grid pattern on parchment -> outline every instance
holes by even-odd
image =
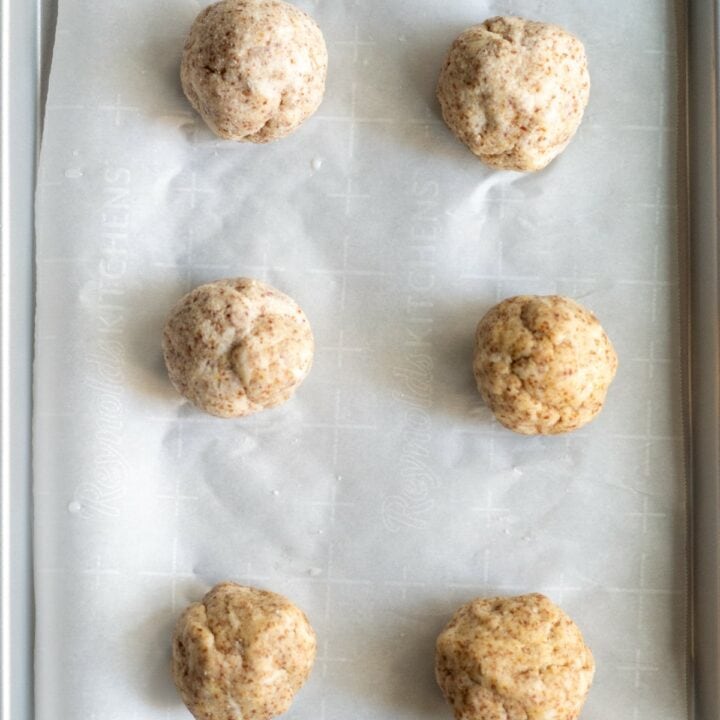
[[[592,101],[581,130],[564,156],[538,176],[516,177],[483,169],[445,130],[432,99],[434,77],[448,42],[480,11],[422,1],[407,14],[402,3],[305,4],[324,28],[331,59],[326,99],[314,118],[284,142],[255,148],[216,141],[190,110],[173,82],[181,38],[197,7],[128,2],[127,19],[98,38],[87,29],[105,27],[100,11],[69,1],[62,7],[39,187],[36,462],[39,717],[185,717],[167,676],[168,639],[176,612],[217,580],[231,578],[284,592],[308,612],[319,635],[317,668],[290,716],[437,717],[446,711],[432,680],[433,640],[455,606],[478,594],[544,591],[576,617],[595,653],[599,671],[584,717],[683,718],[683,516],[680,457],[673,177],[673,48],[671,3],[622,3],[623,13],[518,0],[483,6],[484,14],[510,12],[563,21],[587,42],[593,81]],[[240,423],[205,417],[180,403],[165,380],[158,348],[164,313],[181,294],[204,280],[246,274],[268,281],[297,298],[311,318],[317,343],[314,371],[291,404]],[[561,439],[518,439],[497,426],[477,398],[468,367],[475,321],[494,301],[518,293],[563,293],[581,300],[598,314],[619,350],[621,366],[604,415],[586,429]],[[72,72],[80,44],[104,63],[104,83],[91,73]],[[94,666],[58,653],[70,641]],[[633,73],[617,68],[620,54]],[[144,32],[136,32],[141,4]]]

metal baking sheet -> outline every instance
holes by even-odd
[[[720,321],[719,222],[718,191],[720,187],[718,129],[718,6],[716,2],[690,0],[687,4],[687,61],[684,87],[687,109],[683,129],[687,129],[685,149],[687,161],[680,186],[687,189],[687,254],[684,271],[687,289],[683,304],[686,326],[686,400],[688,404],[688,439],[691,488],[688,519],[691,532],[690,588],[691,596],[691,682],[690,695],[692,718],[707,720],[720,717]]]
[[[688,426],[692,511],[689,520],[692,538],[690,574],[692,646],[689,661],[690,718],[709,720],[720,715],[718,659],[718,546],[718,384],[718,355],[717,148],[716,103],[717,15],[715,2],[690,2],[679,11],[686,18],[690,52],[687,79],[689,119],[688,170],[688,245],[685,308],[688,312],[686,327]],[[3,125],[3,153],[8,154],[7,136],[12,131],[14,155],[3,167],[4,196],[3,259],[3,305],[7,309],[3,315],[3,363],[11,366],[13,395],[6,374],[3,379],[3,613],[2,618],[3,718],[31,718],[31,643],[29,551],[29,455],[28,415],[30,406],[29,355],[31,348],[32,276],[31,268],[32,226],[28,221],[34,179],[22,174],[32,167],[35,145],[30,119],[39,115],[38,89],[39,65],[33,52],[39,47],[38,22],[51,15],[27,3],[3,3],[3,68],[14,62],[14,91],[3,93],[3,116],[12,118]],[[7,185],[10,169],[15,180],[10,215]],[[13,238],[24,237],[27,243],[9,242],[7,217],[12,222]],[[7,285],[7,267],[11,268],[15,283]],[[7,100],[10,95],[15,102],[12,115]]]
[[[34,242],[33,221],[37,141],[41,123],[40,108],[41,45],[39,28],[43,17],[40,4],[32,0],[3,0],[0,4],[0,110],[2,117],[0,133],[2,168],[1,223],[1,335],[0,426],[2,445],[0,449],[2,493],[0,499],[1,596],[0,633],[0,716],[5,720],[30,720],[33,716],[33,633],[31,477],[31,397],[33,350],[34,274],[33,270]]]

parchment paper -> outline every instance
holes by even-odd
[[[558,1],[307,0],[298,4],[316,17],[328,40],[330,67],[326,97],[318,113],[290,138],[265,146],[219,142],[190,109],[179,88],[178,67],[184,36],[203,3],[187,0],[61,1],[44,134],[38,196],[36,411],[35,461],[38,719],[187,718],[169,677],[169,638],[176,614],[216,582],[229,578],[283,592],[306,610],[320,638],[317,665],[288,718],[450,718],[433,678],[434,639],[456,606],[478,595],[545,591],[579,623],[597,659],[597,674],[583,718],[666,719],[685,718],[685,513],[681,453],[676,251],[674,14],[670,0]],[[553,21],[575,32],[587,46],[592,80],[591,102],[580,132],[564,154],[542,173],[526,175],[490,171],[453,138],[440,119],[433,88],[445,50],[463,28],[502,12]],[[242,274],[266,280],[296,298],[311,319],[318,345],[313,373],[289,404],[246,420],[228,421],[204,416],[180,400],[166,379],[159,347],[164,317],[179,296],[203,281]],[[583,430],[558,439],[518,437],[496,425],[473,387],[471,356],[475,323],[495,301],[516,293],[564,293],[596,312],[617,347],[621,366],[601,417]]]

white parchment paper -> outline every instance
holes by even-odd
[[[318,113],[290,138],[264,147],[218,142],[190,109],[179,88],[178,67],[183,38],[202,3],[192,0],[61,1],[44,134],[38,196],[36,412],[35,462],[38,719],[187,718],[169,677],[169,638],[176,613],[219,580],[233,579],[283,592],[306,610],[319,636],[318,664],[287,717],[390,719],[451,717],[433,681],[433,640],[456,606],[479,594],[544,591],[576,618],[597,659],[597,676],[583,718],[685,719],[685,527],[681,462],[675,209],[675,69],[673,4],[670,0],[514,1],[307,0],[298,3],[318,20],[328,40],[330,67],[326,97]],[[485,169],[442,125],[433,95],[437,73],[448,44],[465,27],[502,12],[559,22],[586,42],[592,79],[591,102],[582,128],[566,152],[545,171],[528,176]],[[250,419],[231,421],[204,416],[180,400],[167,381],[159,348],[165,313],[183,292],[204,281],[241,274],[264,279],[296,298],[312,321],[318,346],[313,373],[289,404]],[[495,301],[516,293],[564,293],[596,311],[616,346],[621,365],[601,418],[580,432],[560,438],[520,438],[495,424],[475,391],[470,367],[475,323]]]

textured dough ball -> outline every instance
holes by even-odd
[[[453,43],[441,71],[437,91],[444,119],[452,132],[484,162],[494,168],[528,171],[542,169],[566,147],[580,124],[589,96],[590,83],[584,47],[578,39],[556,26],[515,17],[495,17],[464,31]]]
[[[186,706],[198,720],[267,720],[287,711],[295,695],[311,673],[316,651],[316,636],[304,613],[283,596],[267,591],[226,582],[217,585],[198,603],[190,604],[177,621],[172,642],[172,670],[175,683]]]
[[[281,404],[289,399],[308,373],[313,360],[314,342],[309,322],[301,309],[290,297],[262,282],[246,278],[218,280],[198,287],[180,299],[171,312],[165,327],[163,341],[164,356],[170,379],[176,389],[201,410],[220,417],[240,417]]]
[[[204,9],[195,20],[186,41],[181,66],[181,80],[185,95],[213,132],[225,139],[262,143],[281,138],[291,133],[318,108],[323,98],[328,61],[326,45],[321,31],[312,18],[301,10],[281,0],[223,0]]]
[[[573,720],[578,717],[592,682],[595,667],[592,655],[575,623],[557,606],[540,593],[514,597],[478,598],[458,609],[437,640],[435,669],[437,681],[457,720]]]
[[[479,392],[500,423],[510,429],[523,434],[557,434],[577,429],[592,420],[602,408],[608,388],[616,373],[617,357],[609,339],[595,316],[573,300],[559,296],[520,296],[507,299],[496,305],[480,320],[476,331],[473,369]]]

